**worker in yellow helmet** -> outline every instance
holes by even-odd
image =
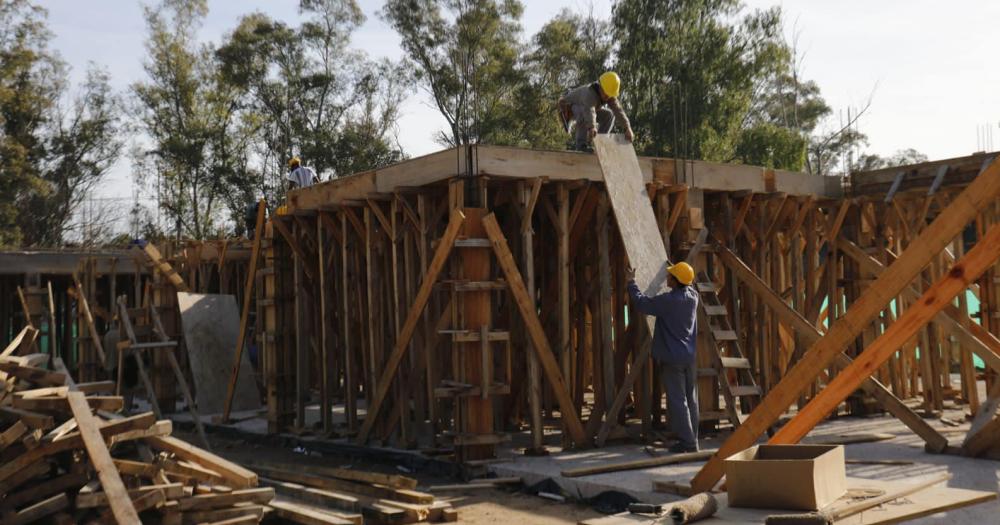
[[[699,410],[697,396],[697,376],[696,355],[698,294],[692,285],[695,277],[694,269],[687,263],[681,262],[667,267],[669,291],[653,296],[649,296],[640,291],[634,279],[635,271],[629,268],[625,274],[629,281],[627,287],[633,307],[642,314],[655,316],[655,325],[651,353],[659,369],[661,382],[667,394],[670,425],[678,440],[669,450],[679,453],[698,451]]]
[[[558,101],[559,112],[565,131],[569,133],[571,121],[575,121],[575,135],[574,148],[580,151],[592,151],[589,144],[597,133],[609,133],[617,121],[624,132],[626,138],[631,141],[635,138],[628,118],[621,105],[619,99],[621,80],[615,72],[604,72],[597,81],[568,91]]]
[[[301,188],[310,186],[319,181],[318,177],[312,168],[301,165],[301,161],[299,157],[295,156],[288,161],[288,166],[289,172],[287,179],[289,185],[289,189]]]

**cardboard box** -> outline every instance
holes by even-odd
[[[758,445],[733,455],[725,460],[726,481],[729,506],[798,510],[817,510],[837,500],[846,493],[846,477],[843,445]]]

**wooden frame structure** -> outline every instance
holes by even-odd
[[[648,331],[628,303],[624,268],[649,261],[630,261],[616,217],[620,203],[607,193],[601,164],[595,155],[479,145],[450,149],[289,193],[286,214],[268,218],[258,246],[182,245],[162,247],[161,261],[141,270],[163,288],[153,303],[167,305],[177,286],[247,293],[256,311],[253,338],[258,347],[260,380],[270,432],[317,432],[362,443],[452,451],[459,460],[473,463],[491,458],[495,447],[523,428],[531,429],[531,454],[553,445],[587,447],[625,436],[654,440],[666,416],[655,367],[647,367]],[[644,191],[667,259],[691,261],[719,301],[703,314],[726,316],[725,331],[700,334],[699,387],[704,425],[734,429],[720,456],[749,445],[797,405],[801,412],[774,439],[795,442],[831,411],[861,414],[884,409],[904,422],[935,452],[950,451],[947,440],[922,416],[940,411],[947,400],[966,405],[975,422],[962,450],[970,455],[991,454],[1000,447],[1000,381],[1000,290],[994,253],[979,245],[993,238],[999,218],[1000,166],[991,153],[833,178],[746,166],[657,158],[637,158]],[[761,394],[758,402],[730,407],[719,382],[735,373],[727,365],[747,370]],[[692,482],[702,491],[719,481],[718,458],[713,458]],[[712,341],[733,337],[744,355],[732,356]],[[82,274],[82,285],[101,273],[98,263]],[[986,382],[988,398],[979,396],[980,380]],[[917,411],[902,401],[920,398]],[[220,273],[233,272],[223,288]]]

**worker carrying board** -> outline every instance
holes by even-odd
[[[619,98],[621,80],[615,72],[605,72],[599,77],[598,81],[569,90],[558,100],[558,111],[565,131],[569,134],[571,122],[575,122],[574,131],[575,135],[574,148],[579,151],[593,152],[590,143],[597,133],[610,133],[617,120],[624,131],[625,137],[631,142],[634,138],[629,120],[621,105]]]
[[[670,425],[678,441],[669,448],[671,452],[682,453],[699,451],[698,436],[699,414],[697,395],[697,376],[696,355],[698,294],[692,286],[695,276],[693,268],[684,261],[667,267],[669,291],[652,297],[643,294],[634,281],[635,271],[630,268],[626,270],[627,286],[632,306],[642,314],[656,316],[651,355],[659,368],[660,378],[667,395]]]

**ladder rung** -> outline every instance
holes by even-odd
[[[732,330],[724,330],[718,329],[716,330],[712,330],[712,334],[716,341],[734,341],[738,340],[736,333]]]
[[[453,342],[461,343],[481,342],[481,337],[480,333],[476,331],[454,330],[445,330],[445,331],[438,332],[443,335],[451,335]],[[492,331],[488,333],[488,341],[508,341],[510,338],[510,333],[506,331]]]
[[[716,292],[717,288],[714,283],[708,282],[697,282],[696,285],[698,292]]]
[[[743,386],[739,386],[731,387],[731,392],[734,396],[738,397],[749,396],[757,396],[761,395],[761,388],[755,385]]]
[[[710,305],[706,304],[703,306],[706,314],[710,316],[727,316],[728,314],[726,307],[723,305]]]
[[[490,248],[491,244],[490,240],[486,238],[466,238],[464,239],[457,239],[454,243],[454,247],[465,248]]]
[[[744,358],[724,357],[720,358],[723,368],[732,369],[750,369],[750,363],[748,359]]]

